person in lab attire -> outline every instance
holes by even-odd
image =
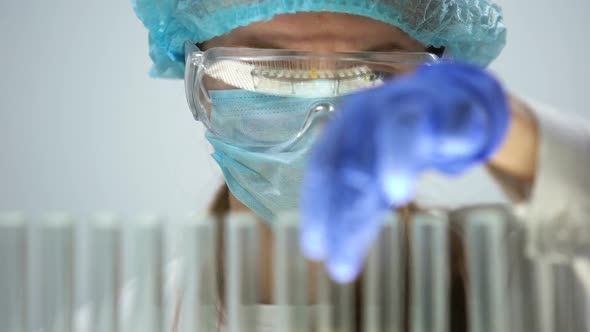
[[[559,244],[546,236],[557,230],[571,234],[580,226],[582,211],[590,211],[590,125],[582,119],[520,97],[518,91],[509,92],[484,69],[504,48],[507,34],[500,7],[487,0],[379,0],[223,1],[201,0],[133,0],[135,11],[149,31],[150,55],[154,62],[153,77],[187,79],[189,103],[196,118],[208,128],[207,137],[226,182],[212,205],[217,212],[251,210],[269,224],[283,211],[301,207],[302,219],[301,247],[308,258],[325,262],[330,275],[338,281],[350,281],[358,275],[368,248],[379,229],[379,221],[387,211],[409,205],[446,208],[496,202],[519,204],[534,229],[533,245],[548,252]],[[283,54],[279,50],[298,50],[305,56],[350,52],[350,68],[365,68],[368,51],[383,53],[373,63],[385,64],[367,79],[372,85],[356,82],[359,89],[335,90],[332,80],[354,74],[336,72],[338,54],[323,63],[331,73],[322,78],[322,66],[291,68],[277,60],[266,71],[246,70],[249,79],[232,81],[226,72],[242,73],[242,68],[220,60],[256,55]],[[298,92],[291,84],[290,96],[279,85],[286,77],[298,79]],[[393,71],[386,64],[397,61],[413,69]],[[215,87],[209,80],[216,80],[232,88]],[[271,89],[260,83],[276,78]],[[306,81],[300,78],[309,73]]]

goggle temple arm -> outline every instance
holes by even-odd
[[[203,121],[196,110],[197,108],[195,104],[195,99],[193,94],[199,65],[202,60],[203,55],[203,51],[198,48],[195,42],[186,41],[185,44],[185,78],[184,80],[186,97],[192,113],[194,118],[198,121]]]
[[[197,43],[190,41],[186,41],[184,45],[184,51],[185,59],[185,63],[188,63],[190,55],[194,53],[198,53],[202,54],[203,52],[197,45]]]

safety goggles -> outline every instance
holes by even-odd
[[[309,127],[311,121],[317,116],[334,111],[339,99],[343,96],[378,86],[414,70],[420,65],[439,63],[441,59],[432,53],[386,52],[341,52],[319,53],[298,50],[233,48],[212,48],[203,52],[193,43],[187,43],[185,83],[188,102],[195,119],[203,123],[211,133],[231,144],[264,147],[274,146],[298,137]]]

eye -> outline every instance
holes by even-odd
[[[441,47],[439,48],[431,46],[429,46],[426,50],[427,52],[435,55],[439,57],[442,57],[445,51],[445,47]]]
[[[394,74],[390,72],[378,71],[372,71],[368,73],[367,73],[364,78],[366,81],[371,82],[384,81],[394,77],[395,76]]]

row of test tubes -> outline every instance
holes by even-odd
[[[150,217],[125,222],[111,216],[102,216],[87,222],[78,222],[67,216],[55,215],[36,222],[17,214],[0,214],[0,332],[59,332],[82,331],[111,332],[214,332],[291,332],[361,332],[409,331],[416,332],[454,332],[462,330],[475,332],[586,331],[589,296],[568,265],[553,265],[529,259],[525,253],[526,230],[504,207],[484,206],[449,212],[433,211],[416,213],[409,221],[396,214],[387,217],[377,239],[366,260],[364,272],[356,283],[338,284],[331,281],[321,265],[306,261],[299,251],[297,214],[287,212],[272,227],[272,241],[267,241],[263,224],[249,213],[231,213],[222,221],[211,216],[193,217],[177,222]],[[463,256],[464,307],[453,300],[455,251]],[[461,312],[465,318],[465,329],[456,321],[454,312]],[[453,249],[457,237],[461,246]]]

